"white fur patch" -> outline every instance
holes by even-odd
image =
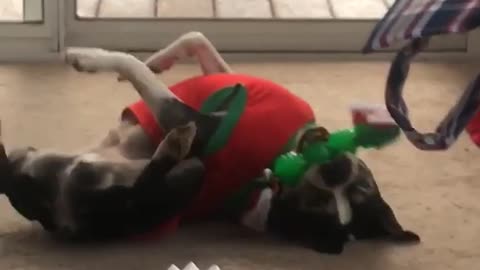
[[[74,221],[72,212],[70,208],[69,201],[66,190],[68,186],[68,176],[61,181],[59,189],[59,194],[57,198],[55,203],[56,211],[56,217],[55,215],[56,222],[60,227],[67,228],[72,231],[76,231],[76,224]]]
[[[30,151],[25,155],[26,160],[23,164],[21,168],[22,172],[31,176],[34,176],[36,173],[35,168],[36,167],[32,165],[38,160],[41,159],[46,156],[50,155],[52,153],[46,151],[42,152],[34,151],[35,152]]]
[[[112,173],[108,173],[102,180],[96,188],[100,190],[103,190],[109,188],[114,185],[115,175]]]
[[[76,229],[76,224],[74,220],[72,211],[70,207],[69,200],[66,189],[68,188],[69,184],[72,179],[70,175],[77,165],[81,162],[85,162],[92,163],[96,162],[101,161],[101,157],[99,155],[92,153],[87,153],[82,155],[81,155],[71,164],[67,168],[64,175],[59,187],[59,194],[56,201],[56,207],[57,211],[56,220],[58,224],[62,227],[66,227],[73,231],[77,230]],[[113,182],[113,178],[108,180],[109,176],[105,179],[107,182],[101,184],[105,189],[108,181]]]
[[[352,218],[352,211],[349,199],[345,196],[345,187],[352,183],[357,176],[359,172],[359,164],[358,160],[354,157],[350,158],[352,162],[351,173],[345,184],[337,188],[333,191],[337,206],[337,210],[339,215],[340,222],[345,225],[351,222]],[[354,156],[350,153],[346,153],[347,156]]]
[[[189,262],[183,269],[184,270],[200,270],[193,262]],[[172,264],[168,269],[169,270],[182,270],[176,266],[177,265]],[[213,265],[209,267],[208,270],[220,270],[219,266],[215,265]]]
[[[266,230],[266,226],[269,212],[271,207],[271,201],[273,196],[273,192],[269,187],[261,192],[260,196],[257,203],[254,208],[246,213],[242,219],[242,224],[249,228],[250,228],[256,231],[263,232]]]
[[[78,158],[75,162],[75,164],[79,162],[84,162],[91,163],[98,162],[102,160],[102,157],[99,155],[95,153],[87,153],[78,157]]]
[[[340,221],[342,225],[348,224],[351,221],[352,217],[352,210],[348,199],[345,195],[344,192],[343,187],[339,187],[341,188],[338,188],[333,191],[337,207],[337,209]]]

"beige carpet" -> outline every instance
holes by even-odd
[[[67,269],[121,269],[161,270],[173,263],[183,265],[193,259],[201,268],[217,262],[223,269],[343,269],[347,270],[364,269],[407,269],[411,270],[430,269],[478,269],[480,261],[480,150],[473,147],[466,137],[462,138],[449,152],[435,153],[419,152],[404,140],[383,151],[361,152],[375,173],[385,197],[394,209],[403,225],[421,235],[423,243],[417,246],[403,247],[373,243],[357,243],[348,246],[344,255],[337,257],[323,255],[236,229],[208,225],[186,229],[175,236],[153,245],[143,246],[126,243],[104,246],[72,247],[54,243],[14,213],[3,198],[0,203],[0,269],[48,270]],[[122,107],[137,97],[127,84],[117,84],[111,74],[92,75],[78,74],[62,66],[0,66],[0,117],[3,122],[4,139],[8,146],[31,145],[72,150],[95,141],[101,135],[115,122]],[[270,64],[240,64],[233,66],[238,70],[269,78],[287,87],[309,101],[315,109],[320,122],[333,129],[350,126],[350,116],[346,107],[353,101],[382,102],[385,73],[389,65],[382,63],[285,63]],[[412,71],[414,75],[408,84],[408,98],[414,120],[418,127],[431,129],[454,101],[477,68],[464,65],[416,64]],[[164,76],[170,84],[197,72],[196,67],[180,66]]]

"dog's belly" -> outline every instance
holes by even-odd
[[[205,163],[207,170],[205,183],[198,197],[186,215],[193,218],[210,214],[230,195],[237,191],[244,185],[261,175],[264,169],[270,166],[275,157],[283,152],[290,139],[295,136],[298,131],[307,124],[314,121],[314,114],[308,103],[293,94],[281,86],[267,80],[246,75],[234,74],[216,74],[197,77],[183,81],[171,87],[172,91],[187,104],[196,109],[200,109],[203,104],[214,92],[239,83],[245,86],[247,93],[247,102],[242,114],[226,143],[223,148],[206,158]],[[158,143],[161,139],[162,134],[153,117],[145,108],[145,104],[141,101],[127,108],[136,117],[153,142]]]

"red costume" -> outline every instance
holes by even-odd
[[[284,88],[267,80],[245,75],[233,74],[215,74],[213,75],[195,77],[181,82],[170,87],[171,91],[177,95],[180,99],[193,108],[200,110],[207,100],[220,90],[240,84],[245,87],[244,99],[245,103],[241,104],[242,110],[238,117],[233,117],[228,121],[234,121],[233,126],[219,149],[207,155],[204,160],[207,169],[203,186],[199,195],[187,210],[160,227],[154,232],[163,234],[167,230],[174,230],[180,221],[196,220],[207,217],[222,208],[227,200],[232,197],[256,178],[262,175],[264,169],[269,167],[276,157],[289,149],[289,143],[303,127],[314,122],[314,114],[311,108],[307,103]],[[131,111],[156,145],[162,140],[162,132],[143,100],[130,105],[127,109]]]

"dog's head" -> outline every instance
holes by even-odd
[[[96,238],[106,236],[115,236],[119,234],[141,232],[148,225],[155,225],[170,217],[186,204],[198,189],[197,183],[190,177],[184,177],[191,172],[192,166],[196,168],[204,165],[188,162],[181,170],[166,172],[164,166],[173,167],[180,161],[170,155],[179,148],[179,140],[164,140],[163,145],[167,144],[172,149],[167,159],[158,160],[118,163],[105,160],[94,154],[72,155],[41,151],[31,147],[13,150],[7,156],[3,143],[0,142],[0,194],[5,194],[13,206],[21,215],[29,220],[38,222],[48,231],[63,238]],[[138,214],[138,204],[147,199],[137,186],[138,180],[144,182],[154,177],[155,199],[150,210],[155,211],[154,217],[147,220],[139,220],[145,217]]]
[[[351,235],[358,239],[385,239],[400,242],[414,243],[420,241],[420,237],[416,234],[410,231],[404,230],[396,218],[391,208],[383,199],[371,171],[365,163],[357,157],[351,154],[345,154],[339,156],[330,162],[325,164],[314,166],[306,173],[304,181],[310,184],[310,189],[314,188],[325,191],[330,191],[335,199],[338,213],[341,223],[345,225]]]
[[[302,176],[299,186],[289,191],[292,197],[299,197],[298,201],[304,212],[335,214],[340,224],[347,228],[350,234],[358,239],[385,238],[402,242],[417,242],[421,239],[414,233],[404,230],[397,220],[390,206],[384,201],[371,171],[361,159],[351,153],[337,154],[334,159],[327,162],[310,164]],[[298,140],[296,152],[302,152],[310,143],[325,142],[330,138],[327,129],[320,127],[307,130]]]

